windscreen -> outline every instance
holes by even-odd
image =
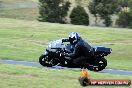
[[[58,39],[60,40],[56,40],[49,43],[49,47],[52,48],[63,48],[64,46],[62,42],[62,39]]]

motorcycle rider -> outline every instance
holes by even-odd
[[[85,61],[91,57],[92,55],[93,57],[94,51],[93,53],[93,48],[79,36],[79,34],[75,32],[71,32],[69,36],[69,39],[66,41],[69,41],[71,45],[75,46],[74,47],[74,51],[72,53],[66,54],[66,56],[72,58],[72,60],[75,65],[76,66],[81,64],[82,65],[84,61]]]

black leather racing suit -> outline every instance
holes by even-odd
[[[94,53],[93,50],[93,48],[86,42],[81,38],[80,37],[76,45],[75,46],[74,51],[71,53],[67,55],[72,58],[73,58],[73,63],[75,64],[79,64],[80,62],[83,63],[83,61],[87,60],[85,59],[90,59],[91,55],[92,57]]]

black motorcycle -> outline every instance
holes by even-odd
[[[70,44],[64,44],[62,40],[63,39],[60,39],[49,43],[48,48],[47,47],[46,52],[43,53],[39,58],[39,63],[43,66],[51,67],[56,65],[60,65],[66,67],[73,67],[74,65],[73,61],[72,63],[72,57],[70,60],[70,57],[66,57],[65,54],[66,53],[70,53],[74,51],[74,47]],[[110,48],[106,48],[102,46],[94,46],[92,47],[94,51],[94,56],[93,56],[89,59],[84,62],[82,62],[84,63],[76,67],[84,67],[92,71],[100,71],[104,69],[105,69],[105,68],[107,65],[107,60],[103,57],[106,56],[112,52],[112,49]]]

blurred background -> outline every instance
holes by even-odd
[[[132,0],[0,0],[0,18],[10,18],[17,19],[32,20],[36,20],[45,22],[60,23],[83,25],[96,26],[118,27],[127,28],[132,28]]]

